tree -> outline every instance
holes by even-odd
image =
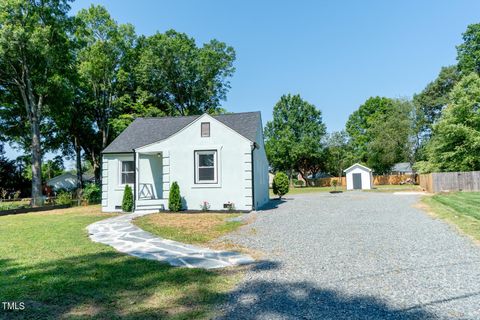
[[[140,86],[140,90],[149,94],[146,102],[153,105],[168,115],[188,115],[215,112],[219,107],[221,101],[226,99],[226,94],[230,86],[228,79],[232,76],[235,70],[233,63],[235,59],[234,49],[222,42],[212,40],[201,47],[197,47],[194,39],[173,30],[169,30],[165,33],[158,33],[145,40],[136,69],[137,78]]]
[[[428,162],[420,164],[424,171],[469,171],[480,170],[480,78],[477,73],[473,73],[464,77],[454,88],[451,93],[450,98],[451,102],[444,111],[438,123],[434,126],[432,138],[427,146],[427,150]]]
[[[87,112],[92,123],[95,133],[98,132],[99,137],[88,140],[84,148],[85,152],[91,159],[97,179],[100,179],[100,153],[107,145],[110,140],[110,121],[120,113],[121,91],[120,85],[128,78],[125,68],[125,62],[130,61],[129,56],[135,44],[136,38],[133,26],[128,24],[120,25],[115,22],[104,7],[92,5],[87,9],[81,10],[76,17],[76,23],[75,40],[80,48],[77,53],[77,68],[79,76],[79,85],[81,89],[81,101],[88,107]]]
[[[42,157],[41,134],[41,126],[46,110],[50,104],[55,103],[56,95],[62,88],[63,77],[68,71],[70,55],[67,31],[70,25],[70,19],[67,15],[69,7],[67,0],[3,0],[0,5],[0,98],[8,98],[8,101],[2,101],[3,108],[9,108],[19,110],[19,106],[23,106],[26,121],[25,126],[29,131],[28,136],[31,147],[32,171],[32,203],[35,206],[42,203],[42,190],[41,167]]]
[[[279,199],[281,199],[283,195],[287,194],[289,190],[289,181],[288,177],[285,173],[281,172],[277,172],[274,177],[272,184],[273,193],[279,196]]]
[[[322,140],[326,133],[326,128],[322,120],[321,111],[311,104],[305,101],[298,95],[292,95],[288,94],[281,97],[279,102],[274,106],[273,115],[273,120],[267,123],[265,128],[266,150],[270,165],[276,171],[289,171],[296,170],[301,174],[305,181],[308,173],[314,174],[320,171],[324,166],[324,152]]]
[[[373,137],[370,129],[375,122],[383,115],[393,108],[394,103],[392,99],[384,97],[380,97],[372,97],[366,100],[365,103],[360,106],[358,110],[354,111],[349,117],[346,124],[346,132],[348,133],[355,160],[355,162],[361,162],[366,163],[368,159],[368,146]]]
[[[413,101],[415,108],[415,129],[416,138],[414,147],[417,161],[418,160],[422,159],[422,150],[424,145],[430,139],[432,127],[439,119],[443,110],[449,102],[449,95],[455,85],[460,80],[461,76],[456,65],[443,68],[441,70],[437,78],[426,86],[424,90],[420,93],[413,96]]]
[[[410,101],[386,98],[384,97],[374,97],[369,99],[357,110],[349,117],[346,126],[353,152],[353,162],[367,163],[377,174],[387,173],[396,162],[411,161],[413,122],[413,108]]]
[[[458,66],[460,71],[463,75],[467,75],[473,72],[480,74],[480,52],[479,48],[480,44],[480,24],[472,24],[467,27],[467,29],[462,35],[463,40],[464,42],[457,47],[457,54]]]
[[[334,132],[328,135],[326,142],[326,168],[327,172],[340,178],[343,176],[343,170],[345,169],[353,163],[353,157],[351,147],[348,140],[348,136],[344,130],[339,132]]]
[[[371,167],[377,174],[385,174],[391,171],[392,166],[396,163],[405,161],[413,163],[412,154],[412,142],[413,124],[412,117],[413,107],[411,102],[407,100],[394,100],[393,108],[387,112],[378,116],[369,129],[371,140],[367,147],[368,153],[367,165]]]
[[[169,210],[173,212],[177,212],[181,210],[182,206],[180,190],[178,183],[174,181],[171,186],[169,194],[169,199],[168,204]]]
[[[22,173],[19,167],[14,160],[10,160],[5,157],[4,146],[3,144],[0,144],[0,189],[9,191],[11,193],[18,191],[24,193],[27,188],[28,190],[29,180],[24,179],[26,178],[22,176]]]

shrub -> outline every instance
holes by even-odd
[[[169,199],[168,206],[170,211],[177,212],[181,210],[182,208],[181,198],[180,191],[178,183],[174,181],[171,186],[170,192],[169,195]]]
[[[125,188],[122,203],[122,210],[125,212],[132,212],[133,210],[134,203],[132,189],[129,185],[126,185]]]
[[[93,204],[100,203],[101,199],[101,191],[100,187],[96,184],[92,183],[87,185],[86,186],[83,191],[83,195],[84,199],[89,203],[87,204]]]
[[[340,182],[336,179],[332,179],[331,182],[331,186],[334,187],[335,191],[338,185],[338,182]]]
[[[56,200],[56,204],[61,205],[71,205],[72,201],[72,193],[67,191],[60,191],[57,195]]]
[[[288,177],[285,173],[281,172],[277,172],[274,177],[272,185],[273,191],[274,194],[279,196],[280,200],[281,199],[283,195],[287,194],[289,190],[289,184]]]

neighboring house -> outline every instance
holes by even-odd
[[[402,162],[404,163],[397,163],[393,166],[391,170],[391,174],[404,174],[409,175],[414,174],[414,172],[410,163],[406,162]]]
[[[372,170],[369,168],[357,163],[344,170],[346,174],[346,178],[347,190],[366,189],[372,189],[373,183],[373,179]]]
[[[59,189],[71,190],[75,189],[77,186],[77,178],[76,174],[73,174],[68,172],[63,174],[62,174],[55,177],[51,179],[47,180],[47,185],[53,188],[54,191],[61,190]],[[83,182],[86,183],[91,183],[95,180],[93,175],[87,174],[83,174]]]
[[[178,182],[183,202],[184,209],[199,210],[202,202],[207,201],[210,205],[210,210],[224,210],[232,202],[237,210],[253,210],[259,208],[269,200],[268,185],[268,164],[265,152],[261,116],[259,112],[213,115],[204,114],[197,116],[145,118],[138,118],[126,129],[103,151],[102,174],[102,208],[104,212],[120,211],[124,190],[127,184],[132,186],[135,200],[135,210],[168,209],[169,190],[172,182]]]

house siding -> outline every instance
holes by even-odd
[[[164,199],[168,199],[170,186],[173,181],[178,182],[185,209],[198,210],[203,201],[209,201],[211,210],[223,210],[225,202],[233,202],[237,210],[249,210],[260,207],[268,201],[268,164],[265,153],[261,123],[259,120],[258,127],[257,142],[258,148],[254,151],[252,160],[252,148],[253,142],[249,140],[217,120],[207,115],[203,115],[167,139],[136,149],[137,163],[136,162],[137,184],[140,177],[146,177],[155,182],[157,195]],[[117,207],[121,205],[124,187],[119,185],[119,164],[121,160],[129,159],[133,160],[133,154],[104,154],[103,158],[105,179],[102,189],[102,201],[103,211],[118,211]],[[217,150],[217,166],[218,184],[195,184],[195,167],[194,152],[203,150]],[[160,162],[153,164],[162,168],[156,172],[162,177],[154,177],[147,162],[141,160],[154,154]],[[210,122],[210,137],[201,137],[201,122]]]
[[[102,211],[107,212],[116,212],[121,211],[120,207],[122,202],[125,186],[121,186],[120,175],[120,161],[134,161],[133,153],[131,154],[104,154],[102,158]]]

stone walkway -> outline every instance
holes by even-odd
[[[87,227],[91,240],[97,242],[112,246],[117,251],[141,258],[166,262],[173,266],[193,268],[213,269],[251,263],[254,261],[250,256],[240,254],[235,252],[219,251],[199,247],[161,238],[143,230],[131,223],[132,219],[154,212],[142,212],[140,213],[125,214],[93,223]]]

